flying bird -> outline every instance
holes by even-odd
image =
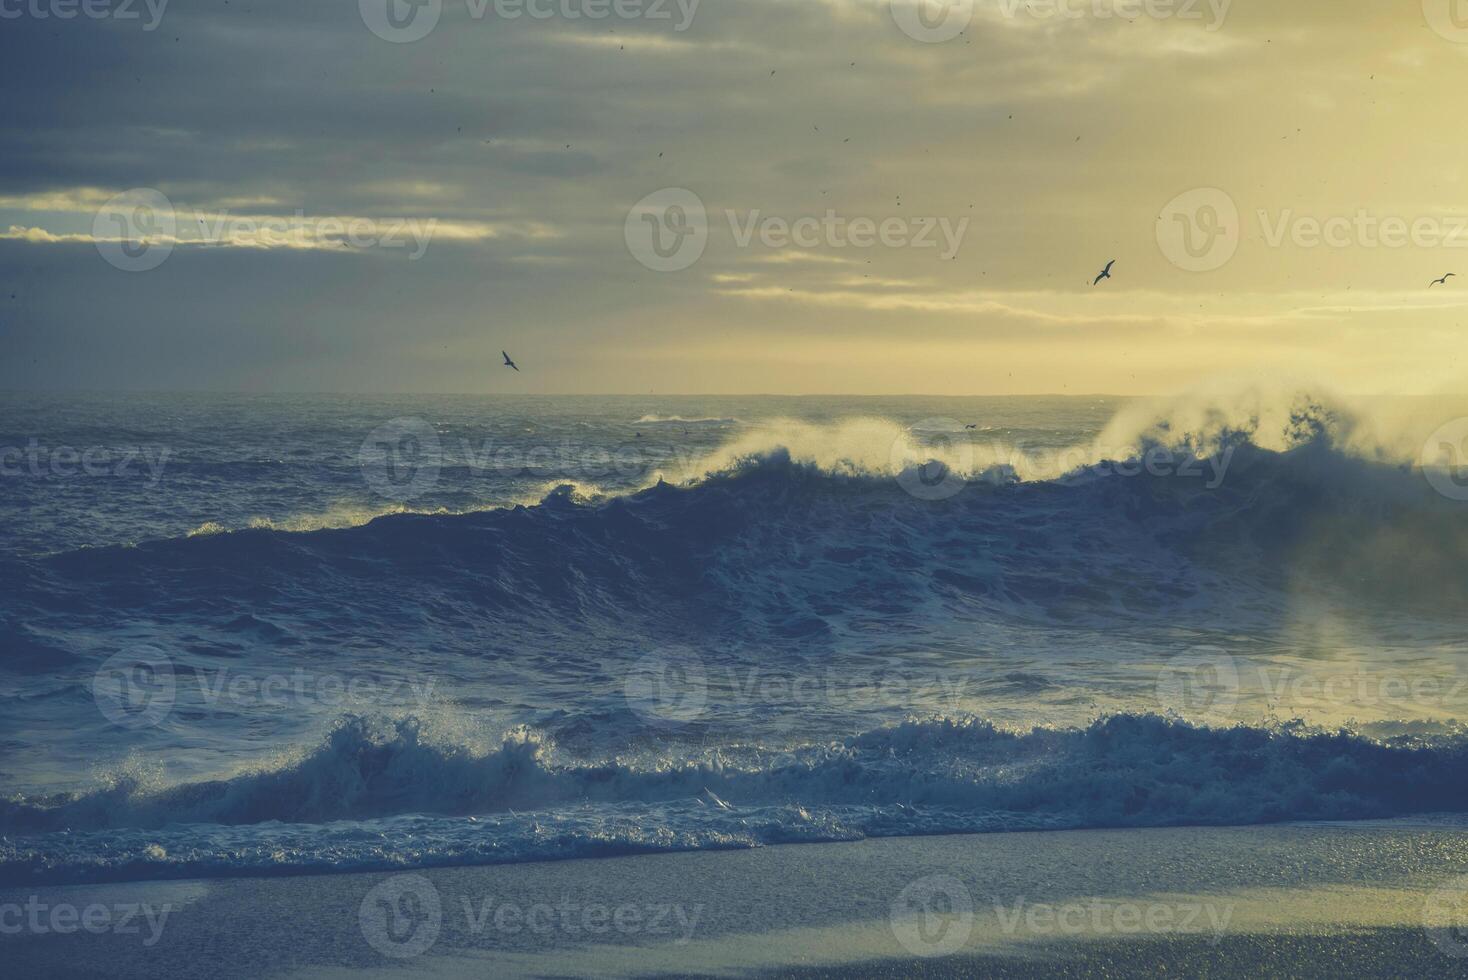
[[[1428,288],[1438,285],[1445,285],[1448,278],[1455,277],[1456,273],[1448,273],[1441,278],[1433,281]]]
[[[1117,260],[1112,259],[1105,267],[1093,282],[1093,286],[1099,284],[1101,281],[1112,278],[1111,271]]]
[[[502,350],[502,355],[504,359],[504,364],[501,366],[507,366],[519,372],[519,368],[513,361],[506,352]]]

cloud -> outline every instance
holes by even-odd
[[[1052,391],[1056,338],[1069,337],[1095,391],[1178,384],[1218,363],[1308,357],[1372,385],[1351,359],[1406,378],[1413,356],[1430,365],[1460,306],[1421,287],[1455,264],[1448,250],[1276,247],[1262,241],[1256,213],[1447,215],[1466,168],[1436,114],[1465,53],[1427,28],[1418,8],[1361,1],[1228,5],[1221,24],[1097,14],[1120,6],[1075,0],[1076,17],[1037,16],[1034,5],[982,0],[962,35],[938,45],[912,40],[879,0],[701,2],[682,32],[676,20],[500,17],[448,0],[440,27],[414,44],[376,38],[353,5],[257,0],[225,6],[172,4],[155,32],[117,21],[6,21],[0,36],[0,77],[9,110],[0,121],[0,286],[27,298],[19,315],[0,306],[0,385],[104,384],[125,363],[129,386],[475,390],[485,382],[473,357],[439,353],[530,347],[542,390],[644,390],[660,381],[634,359],[656,348],[658,368],[684,350],[681,377],[746,390],[900,390],[933,372],[963,390],[997,382],[952,368],[964,350],[1025,365],[1014,389]],[[922,215],[972,222],[953,261],[936,262],[931,250],[740,247],[730,236],[725,210],[794,219],[827,212],[876,221]],[[1226,190],[1248,223],[1233,261],[1203,275],[1179,269],[1158,249],[1157,221],[1168,199],[1199,186]],[[660,188],[689,188],[706,204],[711,223],[707,251],[688,271],[656,274],[638,263],[623,238],[628,208]],[[112,196],[137,187],[161,191],[179,211],[173,253],[157,270],[131,275],[107,265],[93,245],[93,218]],[[395,223],[424,232],[426,249],[353,245],[351,226],[381,234]],[[1135,374],[1137,336],[1165,336],[1178,370]],[[760,339],[774,332],[819,369],[791,373]],[[1092,290],[1088,280],[1107,258],[1120,258],[1116,280]],[[735,368],[705,362],[720,344],[741,352]],[[609,377],[597,358],[634,358]],[[1335,328],[1332,350],[1309,350]]]

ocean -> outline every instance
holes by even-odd
[[[1438,401],[1352,400],[1247,388],[1178,398],[264,396],[4,393],[0,406],[0,883],[71,883],[486,864],[961,832],[1243,824],[1468,814],[1466,487],[1456,467],[1468,421]]]

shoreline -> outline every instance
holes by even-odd
[[[1,951],[21,976],[347,976],[788,976],[1139,976],[1211,965],[1219,976],[1282,972],[1313,976],[1462,976],[1468,960],[1468,828],[1414,822],[1152,830],[1089,830],[884,839],[517,864],[310,875],[0,889],[0,927]]]

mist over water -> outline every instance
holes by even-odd
[[[1465,783],[1464,528],[1449,401],[1348,401],[1304,387],[1234,387],[1161,402],[1092,398],[235,398],[208,396],[2,397],[0,448],[8,452],[0,506],[0,739],[0,879],[81,880],[498,861],[969,830],[1354,819],[1468,811]]]

